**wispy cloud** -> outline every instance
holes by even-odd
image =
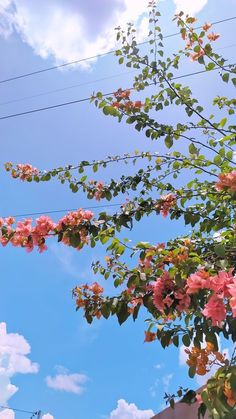
[[[149,388],[150,394],[151,396],[155,398],[160,395],[160,388],[162,389],[162,393],[167,392],[169,388],[169,386],[172,380],[174,375],[171,373],[170,373],[156,379],[153,385]],[[163,367],[159,364],[157,364],[158,368],[156,369],[159,369]]]
[[[160,380],[161,379],[157,378],[154,383],[149,389],[151,397],[156,398],[157,396],[159,391],[158,390],[159,386],[160,388]]]
[[[55,390],[67,392],[75,394],[80,395],[84,392],[85,389],[84,384],[88,381],[88,377],[84,374],[79,374],[75,373],[71,374],[67,373],[60,373],[62,374],[58,374],[53,377],[51,376],[47,376],[46,379],[47,386]]]
[[[163,365],[161,364],[155,364],[154,367],[155,369],[159,369],[163,368]]]
[[[171,373],[172,374],[168,374],[163,377],[162,378],[162,382],[164,387],[164,391],[168,391],[169,386],[173,378],[173,374]]]
[[[70,276],[77,277],[78,279],[79,271],[79,270],[75,262],[75,249],[70,248],[68,247],[62,246],[59,244],[54,243],[49,246],[49,250],[53,253],[54,257],[58,260],[62,267],[64,271],[70,275]]]

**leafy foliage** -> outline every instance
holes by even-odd
[[[120,289],[116,296],[105,296],[99,283],[80,285],[73,290],[77,310],[83,309],[86,320],[91,323],[94,318],[116,316],[120,325],[131,316],[136,320],[141,308],[145,308],[151,317],[147,320],[148,328],[145,333],[145,342],[159,341],[162,347],[184,345],[188,354],[189,376],[203,375],[210,371],[213,365],[218,365],[218,372],[207,383],[200,395],[191,390],[180,388],[176,395],[166,395],[166,399],[173,408],[176,399],[186,403],[199,402],[199,417],[203,417],[207,409],[213,419],[232,418],[236,413],[236,360],[234,354],[229,361],[218,350],[218,340],[221,335],[235,343],[236,339],[236,293],[235,260],[236,241],[235,228],[236,173],[235,166],[235,143],[236,127],[231,119],[235,112],[236,100],[225,97],[213,97],[213,105],[217,107],[217,116],[209,114],[193,95],[189,87],[176,82],[182,59],[186,56],[202,65],[207,72],[218,70],[221,82],[236,84],[236,68],[213,50],[213,43],[219,38],[219,34],[209,33],[210,24],[205,24],[198,32],[192,27],[196,19],[181,13],[174,17],[186,46],[171,57],[166,56],[163,37],[159,23],[159,14],[153,1],[149,5],[150,20],[149,52],[143,55],[136,39],[136,30],[130,23],[125,31],[117,27],[117,38],[121,47],[115,52],[120,64],[138,70],[131,89],[120,89],[109,97],[100,92],[93,94],[91,101],[106,116],[116,118],[118,122],[124,121],[151,141],[160,142],[167,152],[136,151],[131,155],[109,156],[102,160],[79,162],[76,166],[70,165],[43,172],[29,165],[6,163],[6,169],[13,177],[27,181],[44,182],[56,177],[62,184],[68,183],[72,192],[82,191],[90,199],[110,201],[123,194],[130,194],[130,199],[114,214],[100,213],[96,220],[92,213],[80,211],[66,215],[56,226],[48,217],[37,220],[36,225],[22,223],[13,228],[14,220],[1,220],[2,244],[11,244],[31,249],[36,245],[43,251],[50,236],[55,236],[66,245],[79,249],[86,245],[93,247],[100,243],[107,246],[106,266],[99,261],[93,263],[93,271],[107,279],[112,278],[115,288]],[[145,216],[168,216],[172,221],[180,220],[192,230],[187,236],[175,237],[167,243],[152,244],[141,241],[132,246],[128,240],[120,240],[120,231],[129,231]],[[118,179],[112,179],[107,183],[89,178],[89,173],[96,173],[115,163],[133,164],[134,169],[141,164],[133,175],[123,175]],[[182,121],[175,125],[168,121],[164,123],[166,107],[181,109]],[[153,93],[143,99],[144,93],[151,85]],[[135,100],[131,98],[134,94],[139,97]]]

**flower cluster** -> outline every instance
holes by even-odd
[[[163,266],[168,263],[168,256],[164,255],[162,268],[159,264],[159,269],[162,269],[162,274],[150,286],[154,305],[159,313],[169,316],[179,316],[182,312],[193,312],[196,308],[194,306],[192,296],[200,292],[203,299],[202,314],[205,318],[210,320],[213,326],[221,327],[226,318],[227,313],[231,312],[233,317],[236,317],[236,279],[233,275],[233,268],[229,271],[220,271],[217,275],[212,275],[208,272],[202,269],[191,275],[185,280],[177,281],[175,277],[170,272],[163,269]],[[155,261],[152,254],[146,256],[140,263],[140,267],[144,269],[150,269]],[[178,260],[174,260],[176,266],[186,260],[189,255],[183,247],[185,253],[179,254],[184,259]]]
[[[187,310],[190,306],[191,300],[190,296],[186,293],[182,287],[181,288],[177,286],[174,280],[170,275],[168,271],[163,271],[162,276],[156,279],[156,281],[152,284],[153,298],[153,303],[154,305],[160,313],[164,313],[165,310],[169,310],[172,313],[174,309],[180,312],[180,313]]]
[[[202,312],[202,313],[206,318],[211,319],[212,325],[215,326],[221,327],[223,321],[225,320],[227,312],[227,299],[229,304],[229,307],[232,311],[234,318],[236,314],[236,281],[233,275],[233,268],[228,272],[224,271],[220,271],[217,275],[212,276],[207,272],[203,270],[200,270],[194,274],[190,275],[190,276],[187,280],[187,286],[186,290],[187,294],[195,294],[202,290],[207,291],[207,301]]]
[[[118,91],[114,93],[114,96],[116,99],[117,100],[112,103],[112,107],[115,107],[113,108],[124,110],[128,112],[136,112],[140,110],[143,106],[142,102],[140,101],[131,101],[130,98],[130,90],[126,90],[118,89]]]
[[[152,342],[157,339],[157,337],[156,333],[148,331],[145,331],[145,338],[144,342]]]
[[[94,195],[96,200],[99,201],[101,200],[103,193],[104,185],[102,181],[98,181],[96,184],[96,190],[95,195]]]
[[[187,366],[196,368],[196,373],[199,375],[204,375],[210,371],[211,367],[215,364],[222,366],[227,364],[227,359],[226,361],[225,356],[215,349],[213,344],[208,341],[205,348],[192,347],[192,349],[186,348],[185,351],[188,355]]]
[[[66,215],[56,223],[48,216],[42,216],[37,218],[34,227],[32,224],[32,219],[28,218],[22,221],[17,222],[14,229],[15,220],[12,216],[4,219],[0,217],[0,243],[4,246],[10,243],[15,247],[24,247],[30,253],[36,245],[40,253],[47,249],[45,242],[48,237],[51,236],[62,235],[61,239],[65,245],[71,245],[71,227],[75,228],[75,227],[79,228],[79,232],[80,240],[84,243],[88,243],[88,231],[84,224],[92,219],[93,215],[92,211],[84,211],[81,209],[76,210],[78,211],[71,212]]]
[[[104,289],[96,282],[95,282],[91,285],[85,284],[75,288],[73,291],[73,295],[76,299],[76,301],[77,311],[80,307],[85,309],[91,307],[92,311],[90,310],[93,316],[100,320],[101,316],[101,307],[102,301],[101,294],[103,293]]]
[[[155,246],[153,246],[146,249],[144,253],[142,258],[141,259],[140,257],[139,264],[140,269],[151,269],[153,266],[153,262],[157,267],[157,264],[155,260],[154,259],[156,255],[160,255],[165,248],[165,243],[159,243]],[[158,267],[163,268],[163,263],[161,262],[159,266],[158,264]]]
[[[94,214],[89,210],[83,211],[81,208],[76,211],[70,212],[60,219],[56,227],[56,230],[59,234],[62,233],[62,237],[61,239],[63,243],[67,245],[71,245],[71,232],[79,234],[79,240],[83,243],[88,243],[88,237],[87,222],[91,221]]]
[[[8,162],[6,163],[5,164],[5,168],[7,172],[11,172],[12,177],[15,178],[19,178],[24,181],[31,180],[34,176],[38,176],[40,172],[39,171],[38,169],[29,164],[17,164],[15,169],[13,166],[13,163],[9,162]]]
[[[219,180],[215,185],[216,190],[219,191],[224,191],[224,190],[235,193],[234,192],[236,191],[236,172],[235,170],[228,173],[221,173],[219,176]]]
[[[160,201],[158,202],[156,206],[157,210],[159,210],[164,217],[167,217],[168,213],[169,215],[169,210],[176,205],[177,201],[176,197],[174,194],[170,193],[166,195],[162,195],[160,198]]]
[[[212,27],[212,23],[205,23],[202,27],[202,33],[198,36],[191,25],[196,22],[197,19],[192,17],[186,16],[186,20],[184,21],[181,14],[177,17],[181,28],[180,33],[183,40],[186,41],[185,49],[194,51],[188,54],[190,57],[191,61],[195,61],[206,54],[206,49],[203,45],[203,39],[206,33]],[[213,32],[208,34],[207,35],[207,41],[213,42],[217,40],[221,35]]]

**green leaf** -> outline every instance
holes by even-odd
[[[105,115],[109,115],[110,113],[110,106],[105,106],[104,105],[103,112]]]
[[[173,338],[173,343],[177,348],[179,345],[179,336],[177,335],[176,334]]]
[[[206,335],[206,342],[212,343],[213,344],[216,351],[218,350],[218,341],[215,333],[213,332],[207,332]]]
[[[198,154],[198,150],[192,142],[189,146],[189,150],[190,154]]]
[[[196,367],[195,366],[191,366],[188,371],[188,374],[190,378],[193,378],[195,376],[196,372]]]
[[[223,245],[219,244],[215,246],[214,250],[218,257],[219,256],[224,258],[225,256],[225,249]]]
[[[165,144],[167,148],[171,148],[173,145],[173,138],[171,136],[167,136],[165,139]]]
[[[128,308],[127,303],[123,302],[119,302],[118,304],[117,311],[116,316],[117,314],[118,321],[120,325],[124,323],[126,321],[130,314],[128,310]]]
[[[229,79],[229,73],[224,73],[222,77],[222,80],[227,83],[228,83]]]
[[[111,309],[110,304],[111,303],[107,302],[103,304],[101,308],[101,312],[104,318],[107,319],[108,319],[108,318],[110,314]]]
[[[207,64],[209,65],[206,66],[206,70],[209,71],[213,70],[215,67],[215,63],[211,62]]]
[[[189,347],[191,342],[189,335],[190,334],[185,334],[184,336],[183,334],[182,340],[183,344],[187,347]]]
[[[204,418],[206,413],[207,409],[206,405],[203,403],[202,402],[198,409],[198,419]]]
[[[189,390],[183,397],[180,401],[181,403],[192,404],[194,401],[195,403],[196,397],[196,392],[192,390]]]
[[[110,236],[102,236],[100,240],[102,244],[104,244],[108,242],[110,238]]]
[[[225,125],[227,121],[227,120],[226,116],[225,118],[223,118],[220,122],[219,126],[223,128]]]
[[[141,304],[137,304],[134,309],[133,314],[133,320],[135,321],[137,319],[139,310],[140,310]]]
[[[214,162],[215,164],[220,166],[222,162],[222,160],[220,156],[218,155],[217,154],[214,158]]]
[[[71,235],[70,235],[69,239],[70,243],[71,246],[75,248],[79,247],[79,246],[81,242],[81,238],[79,232],[78,232],[76,233],[75,233]]]

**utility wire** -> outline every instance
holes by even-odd
[[[17,218],[25,217],[42,215],[47,214],[54,214],[58,213],[74,211],[78,210],[78,208],[66,208],[68,209],[50,210],[51,211],[37,212],[27,213],[12,215],[12,217]],[[83,210],[93,209],[97,209],[111,207],[121,207],[122,205],[122,203],[118,204],[113,204],[101,205],[93,206],[83,207]],[[5,218],[7,217],[2,217]],[[0,407],[1,409],[1,405]]]
[[[46,72],[57,69],[62,68],[91,60],[92,60],[105,56],[112,54],[116,52],[115,50],[112,50],[105,53],[100,54],[80,59],[58,65],[53,66],[39,70],[19,75],[12,77],[6,79],[0,80],[0,84],[1,84],[28,77],[32,76]],[[232,17],[226,18],[218,21],[212,22],[212,25],[215,25],[226,22],[231,21],[236,19],[236,15]],[[163,36],[163,38],[170,38],[179,35],[179,31],[175,33]],[[150,41],[147,41],[136,44],[139,46],[150,43],[148,42]],[[199,29],[203,26],[197,26],[199,27],[195,27],[195,29]]]
[[[86,82],[81,83],[72,85],[62,88],[55,89],[29,96],[23,97],[18,99],[14,99],[9,101],[3,102],[0,103],[0,106],[8,105],[14,103],[22,101],[39,97],[68,90],[72,89],[76,87],[80,87],[96,83],[102,81],[104,81],[115,78],[128,75],[138,71],[137,70],[131,71],[133,70],[121,73],[97,79]]]
[[[21,413],[34,414],[32,415],[38,414],[38,411],[32,412],[34,411],[20,410],[22,409],[13,408],[5,406],[0,406],[0,409],[10,410]]]
[[[26,115],[40,112],[66,106],[80,103],[87,102],[91,100],[91,97],[87,97],[85,98],[79,99],[71,101],[61,103],[49,106],[46,106],[41,108],[37,108],[26,111],[8,115],[0,117],[0,120],[3,120],[12,118]],[[207,70],[204,70],[200,71],[189,73],[179,76],[174,77],[170,80],[174,80],[181,79],[187,77],[189,77],[195,75],[206,73],[208,72]],[[114,92],[111,92],[103,94],[103,98],[114,94]],[[134,86],[126,89],[127,90],[135,90]],[[157,84],[153,82],[148,85],[151,86]],[[214,68],[213,70],[210,71],[218,70],[218,68]],[[236,64],[231,64],[234,65]]]
[[[9,104],[21,102],[26,100],[33,99],[39,97],[46,96],[51,94],[69,90],[77,87],[81,87],[99,82],[108,80],[127,75],[137,72],[139,70],[131,70],[129,71],[109,76],[104,77],[99,79],[92,80],[90,81],[72,85],[65,87],[47,91],[32,95],[23,97],[16,99],[11,100],[4,102],[0,102],[0,106],[10,105]],[[226,45],[226,46],[218,48],[215,50],[220,50],[233,47],[236,46],[236,42],[235,44]]]

